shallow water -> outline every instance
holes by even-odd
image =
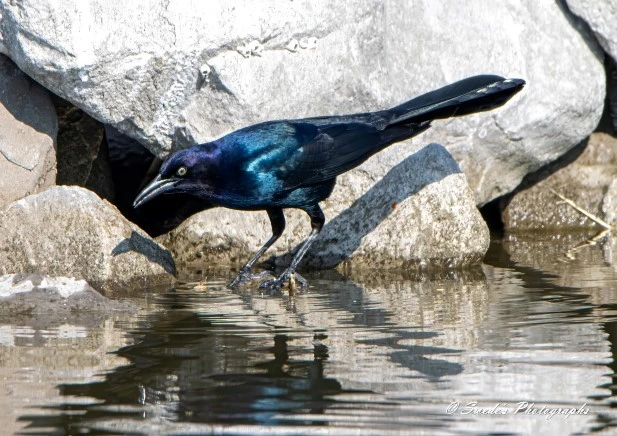
[[[0,375],[3,379],[0,394],[0,423],[6,433],[102,433],[345,434],[451,434],[489,432],[535,434],[616,433],[617,416],[614,378],[617,367],[617,271],[613,262],[613,242],[607,238],[594,245],[576,246],[590,235],[576,234],[563,236],[522,235],[493,243],[481,270],[439,278],[410,278],[353,272],[347,278],[335,273],[307,274],[312,288],[290,297],[287,292],[268,295],[255,290],[229,291],[223,286],[230,276],[228,271],[185,271],[185,282],[166,292],[149,294],[139,301],[145,307],[138,316],[90,314],[45,325],[27,317],[0,318]],[[555,414],[572,409],[569,416]]]

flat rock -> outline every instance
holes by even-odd
[[[0,208],[13,201],[45,189],[55,183],[56,173],[56,161],[55,144],[57,132],[57,121],[55,109],[46,90],[20,71],[10,59],[0,54]]]
[[[150,0],[145,3],[89,1],[16,0],[0,3],[0,50],[10,56],[21,69],[58,95],[74,103],[101,122],[108,123],[139,140],[161,157],[175,144],[179,146],[206,141],[246,125],[272,119],[358,112],[387,108],[422,93],[474,74],[491,73],[527,79],[527,89],[501,110],[439,123],[416,140],[419,145],[434,141],[444,144],[459,162],[480,205],[513,190],[525,176],[570,150],[593,131],[601,115],[605,92],[603,54],[588,29],[559,2],[471,0],[453,9],[448,1],[382,2],[371,0],[332,3],[263,1],[259,2],[174,2]],[[381,152],[379,163],[391,167],[412,151],[408,148]]]
[[[56,186],[36,195],[32,195],[11,204],[0,214],[0,274],[22,273],[39,273],[54,276],[73,277],[84,280],[107,295],[122,293],[135,293],[142,289],[172,283],[175,267],[170,253],[151,239],[136,226],[122,217],[116,208],[87,189],[78,187]]]
[[[5,315],[9,314],[13,316],[29,315],[63,317],[69,316],[75,312],[108,312],[112,311],[135,312],[138,306],[129,301],[114,301],[103,296],[91,287],[85,280],[63,277],[50,277],[39,274],[9,274],[0,276],[0,313]]]
[[[606,221],[613,223],[617,220],[617,139],[605,133],[593,133],[589,139],[572,150],[558,161],[527,177],[521,187],[501,201],[502,209],[502,219],[506,230],[542,230],[551,229],[570,230],[586,228],[601,228],[598,224],[559,199],[553,192],[554,191],[568,198],[585,210]]]
[[[472,194],[458,165],[444,147],[437,144],[430,144],[404,159],[376,180],[372,179],[367,172],[357,171],[341,176],[331,197],[323,203],[326,217],[326,225],[305,258],[304,265],[321,269],[347,264],[384,270],[393,269],[423,270],[457,268],[480,262],[488,247],[489,237],[488,230],[477,209]],[[178,262],[226,263],[231,262],[242,264],[272,235],[266,212],[246,212],[217,208],[194,215],[174,230],[157,239],[169,248]],[[287,264],[290,258],[285,254],[303,241],[310,231],[310,220],[303,211],[286,209],[287,227],[282,237],[262,259],[267,259],[269,253],[279,256],[277,264]],[[378,159],[375,155],[359,168],[375,166]],[[395,148],[415,148],[408,144],[397,144]]]

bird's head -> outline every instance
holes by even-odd
[[[212,170],[216,156],[215,150],[211,147],[201,145],[178,151],[163,162],[158,174],[138,195],[134,201],[133,207],[136,208],[162,194],[185,193],[201,196],[207,195],[211,190],[209,183],[213,176]]]

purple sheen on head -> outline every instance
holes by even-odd
[[[215,157],[211,147],[205,147],[202,145],[198,145],[176,152],[165,160],[162,165],[160,171],[161,176],[165,178],[173,176],[180,167],[186,167],[189,173],[192,172],[197,172],[201,173],[205,172],[210,165],[212,165]]]

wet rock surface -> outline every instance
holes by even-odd
[[[15,200],[40,191],[56,183],[56,161],[55,144],[57,132],[57,120],[55,110],[47,91],[20,71],[10,59],[0,54],[0,208]]]
[[[160,156],[172,147],[207,141],[237,128],[271,119],[347,113],[387,108],[424,92],[474,74],[491,73],[524,78],[529,84],[523,94],[499,111],[435,124],[431,131],[417,139],[417,143],[440,142],[451,150],[467,177],[479,205],[511,191],[525,175],[555,159],[584,139],[598,123],[605,94],[603,55],[590,31],[560,3],[539,3],[532,0],[498,2],[470,1],[460,8],[428,0],[400,4],[365,0],[319,6],[307,1],[285,2],[267,1],[254,8],[248,3],[229,4],[222,2],[193,3],[189,9],[184,4],[152,0],[145,6],[98,0],[79,7],[75,2],[58,4],[45,0],[21,0],[0,3],[2,41],[0,47],[25,71],[60,96],[76,104],[101,122],[108,123],[138,139]],[[410,151],[389,149],[381,153],[381,164],[390,165]]]
[[[96,289],[108,295],[119,294],[126,292],[135,293],[146,288],[171,284],[175,271],[175,265],[170,253],[151,239],[138,228],[121,216],[116,208],[84,188],[57,186],[13,203],[0,213],[0,273],[41,273],[53,276],[67,276],[85,280]]]
[[[562,230],[582,228],[601,228],[598,224],[558,198],[553,191],[566,197],[585,210],[610,223],[617,221],[617,138],[607,134],[598,132],[591,135],[590,139],[581,144],[558,161],[527,177],[523,185],[512,194],[501,201],[503,223],[506,230]]]
[[[475,206],[473,196],[459,167],[445,148],[436,143],[419,149],[409,157],[400,161],[389,172],[375,156],[361,166],[358,171],[341,176],[331,197],[323,203],[326,217],[326,225],[303,261],[304,265],[320,269],[335,267],[343,263],[381,269],[455,268],[480,262],[488,246],[488,229]],[[190,218],[176,229],[158,239],[161,243],[169,248],[178,262],[220,263],[235,262],[242,265],[272,235],[266,212],[246,212],[217,208],[202,212]],[[304,212],[297,210],[286,210],[287,228],[283,235],[262,260],[273,254],[279,256],[277,264],[288,264],[290,258],[284,255],[303,241],[310,231],[310,220]],[[384,176],[374,179],[367,175],[382,170]],[[398,144],[393,148],[410,147],[410,144]]]

